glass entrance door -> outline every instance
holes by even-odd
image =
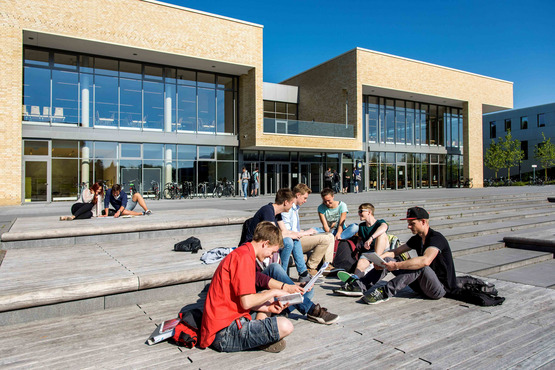
[[[26,160],[24,163],[24,202],[46,202],[51,200],[49,198],[50,194],[48,181],[48,161],[34,161]]]
[[[265,194],[275,194],[278,189],[290,187],[289,170],[290,166],[289,163],[266,163],[265,168],[266,168],[264,176],[265,180]]]
[[[406,187],[406,164],[397,164],[397,189],[405,189]]]

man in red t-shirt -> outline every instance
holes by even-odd
[[[261,261],[278,251],[283,244],[281,233],[278,227],[269,222],[260,222],[255,230],[252,242],[246,243],[229,254],[219,265],[213,276],[205,303],[200,338],[200,348],[211,346],[218,351],[227,352],[240,351],[259,347],[270,352],[278,352],[285,348],[285,341],[282,339],[293,331],[293,324],[285,317],[270,316],[279,313],[286,307],[273,299],[289,293],[280,289],[265,290],[256,294],[255,278],[256,270],[256,259]],[[250,315],[250,311],[258,311],[257,319],[253,321]]]

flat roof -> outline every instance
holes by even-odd
[[[482,115],[489,115],[500,114],[510,112],[515,112],[523,110],[531,109],[544,106],[553,106],[555,109],[555,102],[551,102],[553,103],[548,103],[531,106],[518,108],[508,109],[496,112],[487,113]]]
[[[258,24],[254,23],[236,19],[215,14],[202,11],[181,6],[169,3],[153,0],[140,0],[142,1],[158,5],[165,6],[181,10],[183,10],[195,13],[209,16],[226,20],[256,27],[263,28],[265,26]]]
[[[340,57],[354,51],[362,51],[395,58],[408,61],[435,67],[466,74],[498,81],[506,83],[513,85],[513,82],[496,78],[465,71],[443,66],[431,63],[408,58],[395,55],[372,50],[359,47],[350,50],[321,63],[304,71],[290,77],[284,80],[285,81],[311,70]]]

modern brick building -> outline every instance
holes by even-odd
[[[126,191],[131,183],[148,196],[152,183],[192,182],[195,189],[201,182],[236,181],[241,166],[260,167],[262,193],[272,193],[281,186],[291,186],[300,181],[308,182],[316,192],[322,187],[322,175],[327,167],[352,169],[357,163],[364,172],[363,189],[391,189],[452,186],[460,173],[482,184],[482,114],[512,107],[512,83],[431,64],[357,48],[287,80],[282,84],[263,84],[262,68],[263,26],[150,0],[95,0],[46,2],[34,0],[0,3],[0,40],[2,44],[0,80],[0,130],[3,139],[0,154],[3,164],[0,192],[0,205],[67,200],[74,200],[81,184],[100,180],[123,184]]]

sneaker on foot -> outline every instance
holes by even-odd
[[[151,215],[152,213],[152,211],[151,210],[147,210],[143,212],[143,215]]]
[[[360,278],[357,275],[348,273],[349,272],[343,271],[341,271],[337,273],[338,278],[343,282],[349,284]]]
[[[355,297],[358,297],[363,296],[363,291],[361,287],[357,284],[346,283],[339,289],[333,290],[334,293],[340,295]]]
[[[338,270],[330,263],[325,269],[322,274],[322,276],[326,276],[325,277],[333,275],[335,272],[336,274]]]
[[[311,278],[315,275],[317,274],[318,270],[308,268],[310,269],[307,270],[309,275],[311,275]],[[318,279],[316,281],[317,284],[320,284],[323,280],[324,276],[322,275],[320,275]]]
[[[312,279],[312,275],[307,272],[309,271],[304,271],[307,273],[299,277],[298,280],[299,283],[307,283]]]
[[[286,347],[286,343],[284,339],[280,339],[279,341],[274,343],[258,347],[262,350],[271,353],[278,353],[282,351]]]
[[[326,308],[322,307],[318,304],[315,304],[307,315],[308,320],[318,323],[327,325],[331,325],[332,323],[336,322],[339,317],[338,315],[328,312]]]
[[[389,300],[389,297],[386,296],[384,292],[383,288],[378,288],[368,295],[364,296],[363,295],[362,301],[368,304],[377,304]]]

